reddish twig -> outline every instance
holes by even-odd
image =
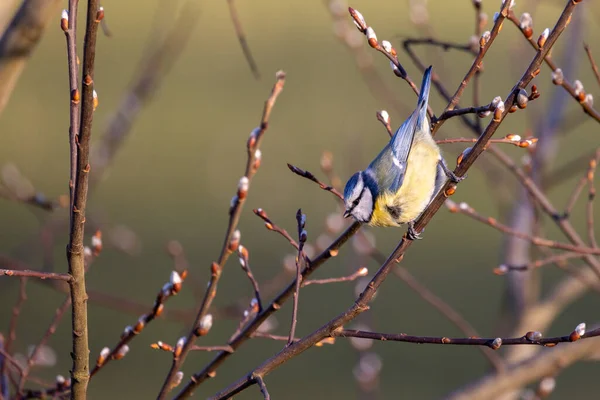
[[[518,135],[512,135],[512,134],[502,139],[492,139],[488,142],[491,144],[509,144],[513,145],[517,147],[526,148],[531,146],[536,143],[539,139],[530,137],[523,139]],[[450,138],[446,139],[437,139],[435,143],[439,144],[469,143],[476,143],[478,139],[474,138]]]
[[[62,273],[56,273],[36,271],[25,269],[27,270],[18,270],[4,269],[0,269],[0,276],[6,276],[27,277],[38,278],[44,280],[48,279],[53,280],[58,280],[68,282],[72,281],[72,277],[70,274]]]
[[[272,109],[285,84],[285,72],[279,71],[276,75],[276,82],[269,97],[265,103],[259,126],[252,131],[247,144],[248,157],[244,176],[240,180],[237,194],[233,199],[230,211],[230,217],[223,245],[217,262],[211,265],[211,277],[205,294],[193,324],[180,354],[174,357],[171,368],[158,395],[158,400],[163,400],[172,387],[172,383],[187,355],[197,336],[196,332],[199,324],[207,315],[217,291],[217,287],[223,267],[230,254],[239,247],[239,235],[234,235],[248,191],[249,185],[260,164],[261,157],[260,144],[267,128]]]
[[[362,267],[350,275],[342,277],[334,278],[317,279],[309,280],[302,282],[302,287],[315,284],[318,285],[334,283],[346,282],[353,281],[368,274],[368,270],[366,267]]]
[[[229,6],[230,17],[236,33],[239,42],[247,62],[253,75],[256,79],[260,79],[260,73],[257,65],[251,52],[244,32],[233,0],[227,0],[228,8]]]
[[[288,163],[287,165],[290,170],[294,173],[300,176],[310,180],[316,183],[324,190],[330,192],[343,201],[343,196],[338,190],[331,186],[325,184],[319,180],[310,172],[299,168],[293,165]]]
[[[497,351],[501,346],[512,345],[535,345],[539,346],[552,347],[560,343],[567,343],[574,342],[581,339],[585,339],[600,336],[600,329],[596,329],[585,333],[585,324],[582,324],[583,329],[579,326],[569,335],[563,336],[543,338],[540,332],[532,331],[520,337],[510,338],[478,338],[474,337],[464,338],[435,337],[421,336],[414,336],[403,334],[392,334],[342,329],[332,332],[332,336],[341,337],[352,337],[383,341],[393,341],[418,344],[464,345],[479,346],[485,346]]]
[[[254,213],[265,222],[265,227],[269,230],[278,233],[286,239],[287,239],[292,246],[298,251],[299,246],[297,242],[292,238],[286,230],[281,228],[271,221],[271,220],[266,213],[262,208],[258,208],[253,210]]]
[[[584,48],[588,57],[591,66],[597,81],[599,85],[600,83],[600,72],[596,63],[593,57],[590,49],[588,44],[584,42]]]
[[[466,215],[480,222],[490,226],[506,234],[526,240],[537,246],[541,246],[546,247],[564,250],[577,253],[584,255],[600,255],[600,249],[563,243],[517,231],[499,222],[495,218],[483,216],[465,202],[462,202],[458,205],[449,199],[446,204],[450,212]]]
[[[263,309],[260,292],[259,285],[254,276],[250,268],[248,250],[244,246],[240,245],[238,248],[239,261],[242,269],[246,274],[251,283],[253,288],[254,294],[258,309],[257,311],[259,312]]]

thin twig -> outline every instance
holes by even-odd
[[[368,268],[362,267],[350,275],[342,277],[335,278],[315,279],[311,280],[307,280],[302,283],[302,287],[310,285],[320,285],[333,283],[348,282],[353,281],[368,274]]]
[[[492,227],[506,234],[526,240],[537,246],[559,249],[584,255],[600,255],[600,249],[563,243],[548,239],[522,232],[517,231],[508,226],[501,223],[493,217],[486,217],[480,214],[472,207],[463,201],[458,205],[449,199],[446,204],[450,212],[466,215],[482,223]]]
[[[586,216],[587,228],[588,242],[591,247],[598,248],[598,244],[596,240],[595,232],[594,213],[594,202],[596,195],[596,190],[594,186],[594,179],[595,171],[600,160],[600,147],[596,152],[595,158],[591,160],[589,164],[589,168],[587,173],[588,187],[588,198],[586,210],[587,218]]]
[[[244,246],[240,245],[238,248],[239,261],[242,269],[245,273],[252,285],[258,309],[258,312],[262,311],[263,308],[261,298],[259,285],[252,272],[250,268],[248,250]]]
[[[332,336],[341,337],[352,337],[382,341],[392,341],[419,344],[461,345],[482,346],[486,346],[494,350],[498,350],[501,346],[512,345],[533,345],[551,347],[560,343],[568,343],[583,339],[600,336],[600,329],[593,330],[581,335],[575,331],[568,335],[555,337],[542,338],[540,333],[532,331],[520,337],[510,338],[478,338],[474,337],[462,338],[415,336],[403,334],[395,334],[372,332],[368,332],[356,330],[341,329],[332,332]]]
[[[256,79],[260,79],[260,73],[257,65],[252,54],[249,46],[243,29],[237,11],[234,0],[227,0],[228,8],[229,6],[230,17],[236,33],[239,42],[247,62],[253,75]]]
[[[38,278],[44,280],[48,279],[69,282],[72,280],[72,276],[70,274],[62,273],[40,272],[42,271],[24,270],[0,269],[0,276],[30,277],[34,278]]]
[[[265,400],[270,400],[270,396],[267,389],[266,385],[263,379],[259,376],[258,375],[255,379],[258,386],[259,386],[260,390],[263,395]]]
[[[584,42],[584,48],[588,57],[591,66],[597,81],[599,85],[600,83],[600,72],[596,63],[593,57],[590,49],[588,44]]]
[[[290,170],[294,173],[300,176],[310,180],[316,183],[324,190],[330,192],[343,201],[343,196],[338,190],[331,186],[325,184],[319,180],[310,172],[299,168],[293,165],[288,163],[287,165]]]

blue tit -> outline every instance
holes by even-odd
[[[408,237],[412,240],[419,237],[414,228],[414,222],[420,215],[445,183],[447,177],[456,182],[462,180],[449,170],[437,144],[431,135],[429,122],[427,118],[428,100],[431,82],[431,65],[424,74],[416,109],[398,129],[389,142],[365,170],[355,173],[347,182],[344,192],[345,211],[344,217],[353,217],[358,221],[374,226],[398,226],[409,223]]]

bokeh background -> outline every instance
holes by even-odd
[[[338,211],[331,195],[288,171],[286,161],[318,174],[322,151],[332,151],[336,173],[344,180],[370,160],[386,142],[386,132],[375,119],[375,110],[388,109],[395,127],[413,107],[414,95],[404,82],[393,76],[383,55],[368,51],[399,108],[373,95],[362,78],[352,53],[336,35],[328,2],[237,0],[237,9],[263,78],[254,79],[242,55],[225,2],[198,2],[200,16],[189,42],[152,102],[138,115],[133,130],[118,151],[108,173],[89,200],[89,217],[107,233],[122,225],[136,234],[140,245],[135,254],[125,254],[109,243],[86,277],[90,288],[151,306],[158,289],[166,282],[174,265],[164,249],[170,240],[180,240],[188,257],[192,277],[180,295],[168,302],[167,309],[193,310],[209,274],[209,265],[218,255],[227,223],[229,202],[245,165],[247,136],[257,123],[278,69],[287,72],[287,84],[276,105],[262,147],[263,163],[252,185],[240,228],[257,280],[265,282],[282,271],[282,259],[293,250],[283,239],[267,231],[250,209],[262,206],[279,225],[295,232],[295,212],[299,207],[307,214],[309,241],[325,230],[325,217]],[[0,164],[14,163],[39,191],[52,199],[68,192],[68,94],[65,43],[56,15],[31,59],[0,121]],[[501,235],[490,228],[442,209],[425,231],[425,239],[413,245],[403,262],[419,279],[467,317],[483,336],[495,335],[505,279],[491,274],[501,258]],[[134,0],[126,1],[103,1],[112,37],[99,36],[95,82],[101,103],[95,115],[93,141],[100,140],[130,81],[139,73],[138,62],[149,37],[171,22],[179,3]],[[375,343],[373,349],[382,359],[379,398],[435,399],[485,374],[489,367],[477,349],[465,347],[419,346],[396,343]],[[312,349],[269,375],[267,381],[273,399],[357,398],[357,384],[352,372],[359,356],[346,340],[338,340],[336,345]],[[132,344],[128,357],[107,367],[91,382],[89,398],[147,399],[155,396],[172,361],[168,354],[150,349],[149,344],[158,340],[175,343],[190,324],[163,318],[151,324]],[[429,25],[417,26],[408,1],[354,0],[351,5],[361,11],[381,39],[391,40],[399,50],[402,36],[429,36],[466,43],[474,32],[474,15],[471,1],[431,0],[425,3]],[[40,269],[52,265],[56,271],[67,271],[63,248],[67,242],[66,226],[58,230],[49,258],[44,259],[39,230],[51,220],[68,220],[64,210],[51,214],[14,202],[0,199],[0,251]],[[391,275],[368,312],[374,330],[436,336],[461,336],[459,331]],[[533,52],[508,21],[486,59],[482,83],[482,103],[507,94],[530,62]],[[559,59],[566,47],[575,46],[576,70],[569,80],[580,79],[591,93],[599,93],[581,43],[586,39],[599,57],[600,5],[585,1],[553,54]],[[343,283],[327,286],[309,286],[301,292],[298,333],[305,336],[353,303],[356,283]],[[23,352],[40,338],[65,295],[30,279],[18,331],[17,350]],[[196,394],[199,399],[212,395],[279,350],[284,343],[256,339],[243,346]],[[93,361],[102,347],[113,345],[126,325],[134,323],[138,316],[93,302],[89,304],[91,357]],[[548,102],[556,90],[545,67],[535,81],[543,95],[523,112],[511,114],[497,135],[533,131],[546,116]],[[561,373],[554,398],[583,398],[598,388],[599,364],[585,361]],[[466,201],[485,215],[503,216],[481,170],[473,169],[454,197],[455,201]],[[419,48],[418,53],[436,69],[452,92],[472,61],[466,54]],[[590,120],[563,137],[553,167],[559,167],[598,145],[598,125]],[[593,323],[597,317],[598,298],[590,293],[568,307],[545,336],[565,334],[581,321]],[[249,284],[233,256],[225,268],[215,305],[224,306],[252,295]],[[34,370],[35,375],[51,380],[59,373],[67,376],[70,366],[70,319],[67,315],[50,342],[59,358],[56,367]],[[534,35],[553,25],[565,2],[554,1],[517,1],[516,15],[535,7]],[[364,263],[372,274],[378,266],[356,255],[350,245],[318,272],[319,278],[348,274]],[[1,278],[0,285],[0,329],[5,332],[18,291],[18,279]],[[200,344],[223,344],[238,322],[218,318],[212,331]],[[378,249],[388,254],[404,232],[399,229],[372,229]],[[550,197],[558,205],[564,205],[578,175],[551,190]],[[186,377],[203,366],[213,355],[194,353],[185,364]],[[458,122],[448,122],[439,133],[446,137],[470,135]],[[575,101],[568,100],[564,119],[574,121],[586,118]],[[286,334],[291,310],[287,304],[277,315],[279,326],[274,332]],[[563,275],[549,267],[543,275],[543,290]],[[402,52],[400,57],[413,79],[421,81],[418,70]],[[456,145],[443,148],[451,165],[464,146]],[[500,1],[483,1],[484,10],[491,16],[500,6]],[[434,93],[431,104],[438,115],[446,103]],[[576,227],[583,228],[582,202],[573,215]],[[258,390],[250,389],[238,398],[259,398]],[[524,153],[521,149],[505,148],[518,160]],[[505,193],[518,193],[509,176]],[[165,15],[157,25],[154,14],[159,9]],[[552,238],[560,236],[547,224]]]

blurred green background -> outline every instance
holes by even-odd
[[[375,119],[375,110],[388,109],[395,127],[413,106],[414,95],[404,82],[394,77],[384,56],[367,50],[388,88],[405,108],[399,110],[371,94],[356,65],[353,53],[334,35],[334,24],[326,2],[237,0],[237,9],[263,78],[255,81],[244,59],[231,22],[226,2],[199,2],[200,17],[189,43],[150,105],[143,110],[104,179],[89,201],[89,216],[106,232],[121,224],[136,233],[142,246],[136,255],[126,255],[109,244],[87,274],[88,287],[151,306],[157,291],[168,279],[173,264],[165,250],[168,240],[180,240],[188,257],[192,276],[181,294],[167,303],[167,309],[194,309],[197,303],[192,293],[203,291],[211,263],[218,255],[228,218],[228,206],[245,165],[247,136],[257,124],[277,69],[287,72],[287,84],[276,105],[262,146],[263,162],[252,186],[240,227],[256,278],[262,283],[281,272],[283,257],[293,250],[283,239],[267,231],[250,209],[261,207],[281,226],[295,233],[295,212],[300,206],[307,215],[309,240],[315,240],[325,228],[325,217],[338,211],[331,195],[288,171],[286,161],[322,176],[318,164],[323,150],[333,152],[335,169],[343,180],[368,163],[386,141],[386,132]],[[58,27],[58,13],[31,59],[0,121],[0,164],[14,163],[50,199],[68,192],[68,88],[64,36]],[[500,259],[501,235],[492,229],[442,209],[426,230],[425,239],[413,245],[403,262],[421,281],[461,312],[486,337],[498,332],[497,318],[505,279],[491,274]],[[378,398],[435,399],[483,375],[489,368],[477,348],[424,346],[395,343],[375,343],[373,349],[383,360]],[[168,20],[176,6],[167,1],[103,1],[112,37],[99,36],[95,80],[100,102],[95,117],[93,141],[100,139],[136,70],[146,39],[160,28],[152,18],[158,7]],[[334,345],[313,349],[281,367],[266,379],[273,399],[357,398],[357,384],[352,372],[359,355],[344,339]],[[155,396],[172,361],[168,354],[150,349],[149,344],[158,340],[174,344],[190,324],[157,320],[133,341],[128,357],[109,366],[90,382],[90,398],[146,399]],[[380,39],[389,39],[400,50],[400,37],[432,35],[441,39],[466,43],[475,29],[471,1],[427,1],[430,27],[418,27],[410,20],[408,1],[355,0],[350,4],[361,11]],[[462,336],[458,330],[391,275],[378,295],[368,316],[374,330],[433,336]],[[0,200],[0,251],[40,269],[44,263],[39,231],[50,219],[68,219],[62,210],[55,217],[15,202]],[[534,55],[514,26],[508,22],[486,59],[482,83],[482,103],[498,95],[506,96]],[[356,283],[306,287],[301,293],[298,335],[308,334],[353,303]],[[41,337],[65,295],[30,279],[15,349],[22,352]],[[199,399],[214,394],[279,350],[284,343],[256,339],[243,346],[196,394]],[[126,325],[135,323],[137,316],[90,302],[90,346],[92,362],[102,347],[113,345]],[[545,66],[535,81],[543,95],[523,112],[512,113],[496,135],[535,130],[546,115],[548,102],[556,90]],[[597,388],[598,364],[584,361],[560,374],[554,398],[582,398]],[[452,93],[472,61],[470,55],[419,48],[418,53],[434,66]],[[557,168],[598,145],[598,124],[589,120],[561,138],[561,152],[553,164]],[[474,168],[453,199],[467,202],[485,215],[500,216],[497,203],[488,193],[485,174]],[[253,293],[234,256],[225,267],[215,306],[229,305]],[[596,322],[598,298],[589,294],[567,308],[545,336],[565,334],[581,321]],[[69,375],[70,321],[68,314],[50,342],[59,356],[56,367],[35,370],[34,375],[50,380],[57,374]],[[600,58],[599,4],[585,1],[578,9],[581,34]],[[348,245],[316,275],[323,277],[347,275],[364,263],[373,273],[378,266],[356,255]],[[519,2],[515,5],[517,16],[537,3],[534,18],[535,38],[544,27],[552,27],[565,1]],[[553,52],[559,60],[565,46],[576,46],[578,72],[567,79],[580,79],[591,94],[599,93],[580,41],[568,43],[567,32]],[[5,333],[18,290],[18,279],[0,279],[0,329]],[[198,344],[223,344],[238,322],[217,318],[213,331]],[[404,232],[398,229],[373,229],[378,249],[388,254]],[[66,272],[64,252],[68,232],[63,228],[55,239],[54,264],[56,271]],[[549,192],[558,208],[564,205],[578,175]],[[213,356],[194,353],[186,360],[184,382]],[[450,121],[439,134],[454,138],[471,135],[457,122]],[[287,304],[277,315],[277,333],[286,334],[291,310]],[[586,118],[575,101],[569,100],[564,114],[573,121]],[[563,275],[549,267],[544,270],[544,290]],[[400,58],[414,80],[420,81],[420,72],[401,51]],[[465,146],[457,145],[444,147],[450,165]],[[573,216],[577,228],[584,229],[582,200]],[[446,103],[435,93],[430,102],[438,115]],[[491,16],[501,1],[483,1],[484,10]],[[239,395],[241,399],[261,398],[256,388]],[[524,153],[521,149],[504,148],[518,160]],[[507,193],[519,194],[509,176]],[[551,236],[563,240],[547,222]],[[471,105],[469,90],[462,105]]]

